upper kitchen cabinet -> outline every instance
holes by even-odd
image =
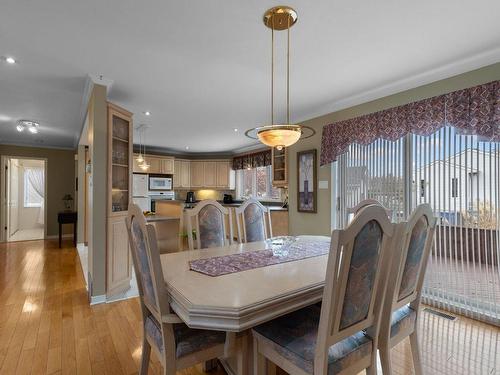
[[[191,163],[189,160],[175,159],[174,168],[174,182],[173,184],[174,188],[191,188],[191,182],[190,184],[191,178]]]
[[[204,187],[213,188],[217,187],[217,162],[213,161],[205,161],[204,164]]]
[[[140,168],[138,164],[135,160],[136,154],[134,154],[134,158],[133,171],[135,173],[139,173],[162,174],[174,174],[174,157],[167,157],[148,155],[145,156],[146,161],[150,166],[148,170],[145,171]]]
[[[200,188],[204,187],[204,162],[202,161],[191,161],[190,175],[191,179],[190,187],[193,188]]]
[[[108,103],[108,199],[109,205],[108,210],[109,216],[127,215],[128,203],[131,197],[131,181],[132,175],[131,171],[132,155],[132,133],[133,129],[131,113],[115,105]]]
[[[288,187],[288,148],[283,148],[282,150],[278,150],[274,147],[272,150],[272,164],[273,186],[276,187]]]

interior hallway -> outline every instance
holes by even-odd
[[[132,374],[138,372],[141,350],[141,314],[137,298],[90,307],[87,301],[87,293],[76,249],[72,247],[71,240],[65,240],[63,248],[58,250],[56,240],[0,244],[0,374]],[[462,317],[454,321],[447,320],[428,313],[422,313],[420,321],[420,340],[425,374],[479,374],[500,374],[500,329]],[[393,350],[394,373],[403,375],[412,374],[411,357],[406,340]],[[149,374],[161,374],[159,363],[153,356]],[[184,375],[202,375],[201,366],[182,371]],[[217,370],[214,375],[223,375],[223,370]]]

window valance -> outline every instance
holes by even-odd
[[[238,156],[233,158],[233,169],[236,170],[253,168],[267,166],[272,164],[272,158],[271,149],[263,151],[249,154]]]
[[[477,135],[486,140],[500,142],[500,80],[422,100],[415,102],[324,126],[322,135],[321,156],[320,160],[322,166],[336,160],[338,156],[346,152],[350,144],[357,143],[363,145],[369,144],[379,138],[394,141],[410,133],[418,135],[430,135],[446,125],[453,126],[462,134]]]

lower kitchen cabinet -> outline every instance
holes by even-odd
[[[126,215],[120,216],[108,217],[107,240],[107,295],[110,296],[121,293],[129,289],[132,276],[132,264],[131,253],[129,249],[128,236],[125,220]]]

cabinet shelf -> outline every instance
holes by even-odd
[[[113,168],[114,167],[118,167],[129,168],[129,165],[117,163],[112,163]]]
[[[112,139],[115,140],[120,141],[125,143],[129,143],[129,140],[115,136],[113,136]]]

